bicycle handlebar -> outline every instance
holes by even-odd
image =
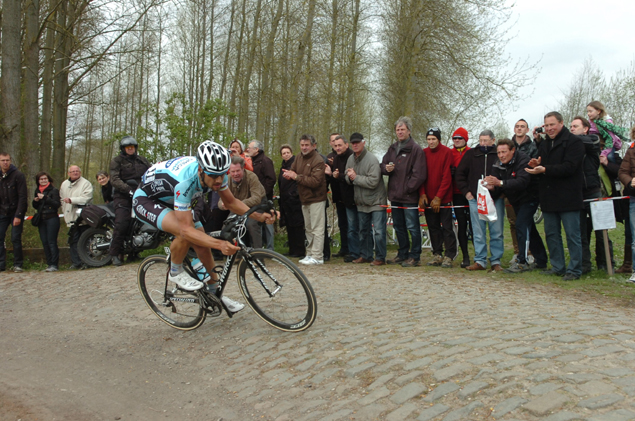
[[[212,235],[215,237],[231,242],[238,237],[239,229],[244,226],[247,219],[253,212],[267,212],[274,208],[272,200],[263,200],[262,203],[251,208],[244,214],[239,216],[235,215],[225,220],[223,227],[218,235]]]

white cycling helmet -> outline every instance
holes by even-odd
[[[210,175],[222,175],[227,173],[229,169],[231,161],[231,156],[225,147],[208,140],[204,142],[198,147],[197,156],[197,160],[204,172]]]

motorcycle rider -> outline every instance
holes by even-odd
[[[228,242],[208,236],[192,211],[192,202],[203,195],[206,189],[217,191],[226,208],[238,215],[244,214],[250,209],[241,201],[235,198],[228,187],[228,178],[227,174],[231,160],[230,153],[222,146],[211,141],[205,141],[198,148],[196,157],[180,157],[153,165],[143,176],[140,188],[134,193],[133,208],[138,219],[160,230],[173,234],[175,237],[170,247],[171,253],[171,263],[169,281],[188,291],[194,291],[203,287],[203,283],[190,277],[183,269],[182,263],[190,247],[192,247],[212,278],[206,288],[212,293],[217,290],[218,274],[213,271],[215,264],[210,248],[221,250],[226,255],[234,255],[240,248]],[[261,222],[274,223],[275,215],[266,213],[252,213],[250,217]],[[243,305],[223,296],[222,301],[231,312],[242,310]]]
[[[115,223],[109,253],[112,257],[112,262],[114,266],[121,266],[123,263],[123,246],[125,237],[130,227],[132,204],[132,197],[137,186],[140,184],[141,178],[151,165],[146,158],[138,154],[138,142],[131,136],[124,136],[120,142],[120,154],[112,159],[110,166],[111,183],[114,189],[114,197]],[[128,257],[128,261],[134,260],[137,256],[131,254]]]

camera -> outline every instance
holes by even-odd
[[[544,128],[542,127],[538,127],[537,129],[536,127],[535,133],[538,134],[542,133],[544,132]]]

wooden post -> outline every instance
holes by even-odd
[[[606,258],[608,275],[613,277],[614,273],[614,272],[611,260],[610,253],[608,234],[608,230],[602,230],[603,234],[603,238],[605,253]]]

